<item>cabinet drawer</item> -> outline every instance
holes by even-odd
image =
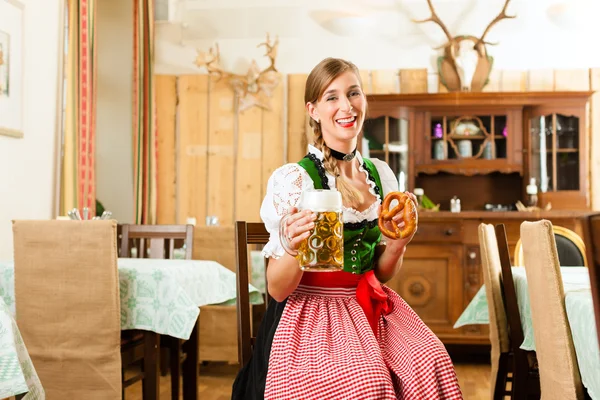
[[[447,222],[432,222],[429,221],[425,222],[419,222],[417,232],[412,241],[415,242],[443,242],[460,243],[462,240],[462,224],[456,221],[454,222],[449,221]]]

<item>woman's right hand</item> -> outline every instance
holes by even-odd
[[[314,222],[318,216],[310,210],[306,210],[298,211],[297,207],[292,207],[288,212],[287,216],[280,221],[284,224],[283,231],[285,236],[284,240],[287,239],[287,244],[289,245],[290,249],[297,252],[300,246],[300,244],[304,239],[308,238],[315,226]]]

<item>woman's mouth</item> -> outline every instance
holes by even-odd
[[[341,119],[337,119],[336,121],[341,127],[346,128],[350,128],[354,126],[356,121],[356,116],[354,116],[350,117]]]

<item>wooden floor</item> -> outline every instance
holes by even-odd
[[[490,365],[484,361],[480,357],[473,360],[462,360],[455,362],[455,368],[463,394],[465,400],[482,400],[490,398]],[[231,395],[231,387],[238,369],[238,365],[230,365],[218,363],[209,363],[209,365],[201,366],[199,384],[199,399],[204,400],[229,400]],[[126,400],[142,400],[141,391],[141,383],[137,383],[126,390]],[[160,400],[170,399],[170,377],[161,377],[160,388]]]

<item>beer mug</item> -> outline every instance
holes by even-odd
[[[310,209],[317,215],[313,228],[309,236],[301,242],[296,257],[302,270],[314,272],[335,271],[342,271],[344,263],[344,250],[342,201],[341,194],[335,190],[303,190],[298,206],[299,211]],[[281,220],[279,236],[282,244],[289,253],[293,253],[285,233],[286,219],[291,216],[288,214]]]

